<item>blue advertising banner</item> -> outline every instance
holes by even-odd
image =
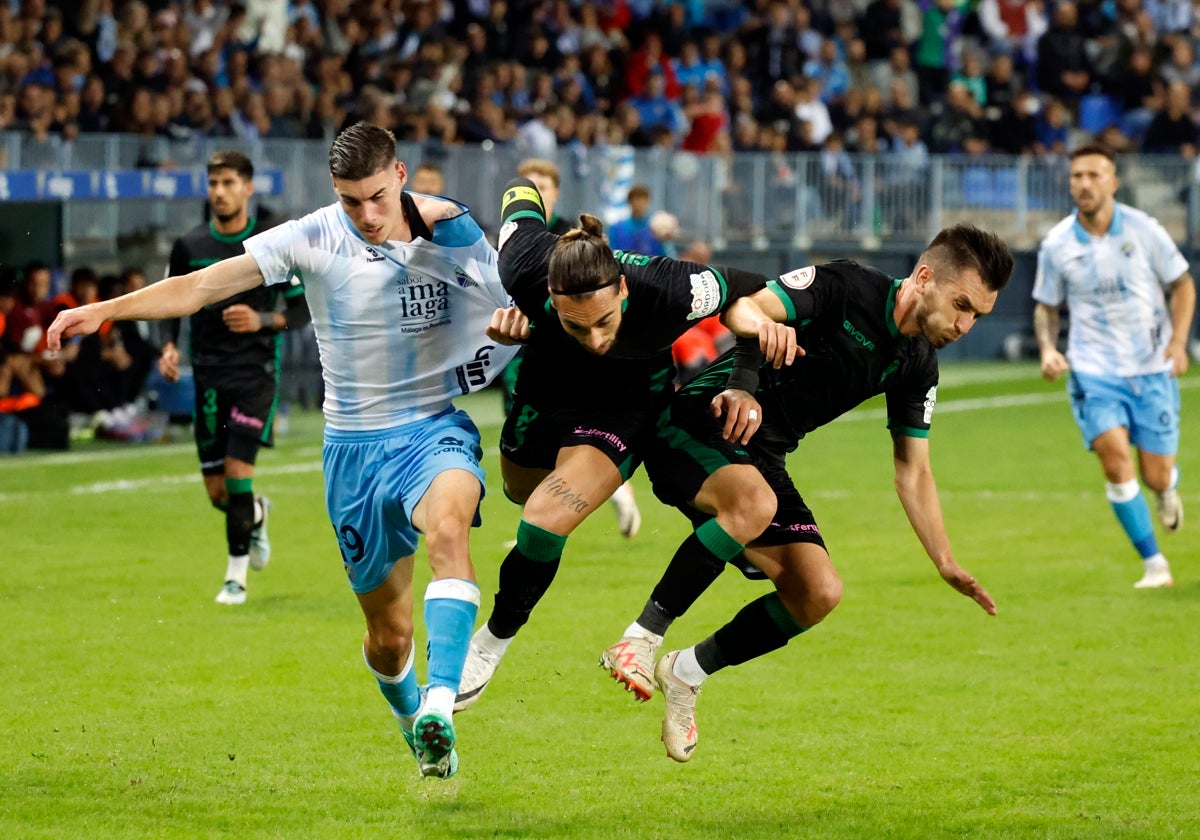
[[[144,199],[207,199],[207,174],[205,168],[172,170],[143,169],[127,170],[26,170],[0,171],[0,201],[65,201]],[[276,169],[256,171],[254,179],[257,195],[277,196],[283,193],[283,171]]]

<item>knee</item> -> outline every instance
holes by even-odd
[[[748,543],[763,533],[770,524],[777,510],[777,498],[773,490],[763,481],[748,483],[731,497],[723,515],[717,518],[727,520],[723,525],[729,533],[743,543]]]
[[[398,673],[401,666],[406,660],[413,643],[414,626],[410,616],[397,616],[382,620],[376,620],[369,623],[365,639],[369,657],[373,662],[390,665],[386,672]]]
[[[425,532],[426,546],[431,562],[436,562],[438,558],[453,556],[466,549],[470,524],[455,517],[446,516],[428,526]]]
[[[835,571],[812,579],[799,581],[785,574],[775,581],[781,600],[798,623],[805,627],[811,627],[823,620],[837,607],[842,598],[843,584]]]

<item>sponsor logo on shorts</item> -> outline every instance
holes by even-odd
[[[780,275],[780,282],[786,287],[797,290],[802,290],[809,287],[815,279],[815,266],[811,265]]]
[[[238,407],[234,406],[231,411],[230,419],[232,423],[262,431],[265,425],[263,420],[244,414]]]
[[[722,297],[720,282],[712,271],[706,270],[698,274],[690,275],[692,297],[691,310],[687,316],[687,320],[699,320],[716,312],[720,306]]]
[[[819,527],[815,524],[803,523],[795,523],[784,526],[781,526],[776,523],[772,522],[772,527],[784,532],[798,532],[818,534],[820,533]]]
[[[600,429],[581,427],[577,427],[573,430],[572,434],[576,436],[587,437],[597,437],[606,441],[620,452],[625,452],[628,447],[618,436],[610,432]]]

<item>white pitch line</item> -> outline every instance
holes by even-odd
[[[151,477],[140,479],[120,479],[41,491],[0,492],[0,502],[19,502],[44,497],[57,497],[63,494],[80,495],[136,491],[154,487],[199,483],[201,479],[197,472],[180,475]],[[54,466],[99,462],[182,452],[195,452],[191,443],[166,444],[90,453],[63,453],[37,457],[0,460],[0,470],[22,467],[29,469]],[[936,414],[953,413],[1037,405],[1066,401],[1066,394],[1062,389],[1052,391],[947,401],[937,407]],[[257,469],[255,474],[264,476],[316,472],[321,471],[322,463],[318,460],[275,467],[267,466]],[[833,422],[879,420],[886,419],[886,411],[882,409],[853,410]],[[1195,387],[1200,381],[1200,377],[1180,380],[1180,389]],[[303,447],[294,454],[306,456],[320,453],[319,447]],[[1048,500],[1046,495],[1021,496],[1033,501]],[[835,498],[840,491],[830,491],[828,498]],[[1009,497],[996,495],[996,500]]]

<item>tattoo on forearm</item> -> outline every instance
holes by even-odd
[[[558,500],[561,505],[578,513],[586,513],[590,507],[590,503],[564,481],[555,475],[551,475],[543,483],[544,487],[542,492]]]

